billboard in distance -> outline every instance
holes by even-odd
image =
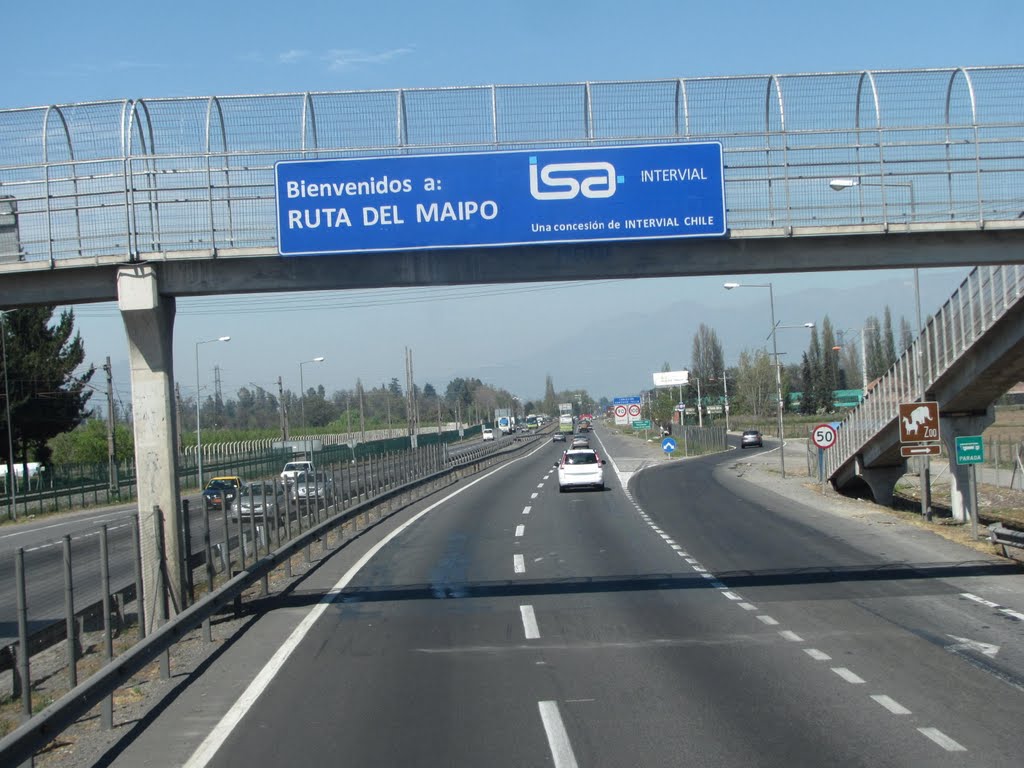
[[[653,381],[655,387],[671,387],[686,386],[688,383],[688,370],[681,370],[679,371],[657,372],[653,373]]]

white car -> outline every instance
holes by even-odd
[[[607,463],[592,449],[571,449],[564,452],[560,462],[556,464],[558,475],[559,491],[563,492],[570,488],[577,487],[591,487],[604,490],[603,466]]]
[[[280,475],[282,481],[286,483],[292,482],[300,474],[308,472],[311,474],[314,472],[314,466],[312,461],[301,460],[299,461],[293,461],[286,463]]]
[[[482,432],[482,437],[483,441],[494,440],[495,438],[493,429],[489,428],[484,428]]]

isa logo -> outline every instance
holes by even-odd
[[[537,156],[529,156],[530,190],[532,197],[538,200],[572,200],[580,195],[592,199],[610,198],[616,193],[617,185],[624,182],[624,177],[616,174],[616,169],[611,163],[600,161],[596,162],[550,163],[539,167]]]

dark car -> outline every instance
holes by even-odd
[[[763,446],[762,434],[757,430],[746,430],[742,433],[741,440],[741,449],[750,446],[764,447]]]
[[[237,496],[242,482],[240,478],[236,476],[213,477],[202,493],[206,509],[220,509],[222,500],[230,507]]]

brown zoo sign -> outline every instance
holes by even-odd
[[[899,404],[899,426],[901,443],[925,443],[938,442],[940,439],[938,403],[933,401],[923,402],[903,403]]]

